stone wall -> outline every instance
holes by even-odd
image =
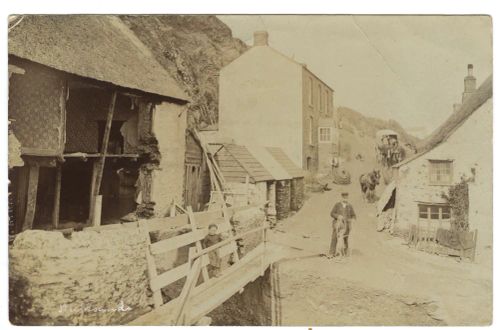
[[[10,322],[17,325],[63,325],[124,324],[148,310],[148,306],[151,302],[146,289],[148,285],[144,235],[140,235],[137,228],[119,230],[106,230],[99,233],[92,231],[74,232],[70,238],[65,238],[61,232],[29,230],[18,235],[10,248],[9,255],[10,273],[9,300]]]
[[[248,207],[235,212],[231,219],[231,223],[233,227],[235,234],[239,234],[253,229],[262,226],[266,223],[266,215],[264,210],[260,208],[254,207]],[[242,240],[238,241],[238,245],[240,248],[241,255],[243,255],[250,251],[263,241],[263,235],[260,231],[256,233],[250,234],[244,237]]]
[[[112,325],[125,324],[150,310],[152,302],[147,273],[146,252],[146,244],[144,236],[135,224],[111,225],[115,228],[99,231],[89,230],[74,232],[67,238],[60,232],[29,230],[17,235],[9,250],[9,274],[10,282],[9,291],[10,297],[9,301],[10,321],[17,325]],[[262,226],[266,220],[265,212],[259,208],[249,206],[236,209],[231,220],[236,234]],[[187,246],[162,255],[156,259],[158,271],[162,272],[173,268],[187,261]],[[241,255],[247,253],[261,243],[263,238],[261,232],[244,237],[239,243]],[[184,232],[180,228],[187,223],[177,223],[169,230],[152,235],[152,241],[175,236]],[[181,281],[162,290],[165,301],[175,298],[182,287]],[[197,213],[199,224],[203,223],[202,213]]]
[[[276,211],[278,220],[284,219],[289,216],[290,211],[290,207],[291,195],[290,197],[291,189],[291,180],[283,180],[277,181],[276,188]]]
[[[449,186],[461,182],[462,178],[472,180],[469,184],[469,226],[471,230],[478,229],[478,255],[486,248],[491,247],[492,241],[492,221],[493,217],[492,210],[492,129],[491,125],[492,111],[492,103],[491,98],[477,110],[444,142],[427,153],[400,167],[397,173],[396,183],[397,187],[396,196],[396,233],[403,234],[408,231],[411,224],[416,224],[418,217],[418,202],[435,203],[446,203],[441,194],[448,194]],[[449,185],[431,185],[429,181],[429,160],[453,160],[453,182]]]
[[[248,198],[246,194],[247,192],[247,186],[245,183],[233,182],[226,182],[226,186],[228,190],[235,192],[236,194],[230,197],[229,203],[234,206],[255,205],[260,205],[264,204],[267,200],[267,182],[258,182],[254,184],[250,183],[248,185]]]
[[[250,283],[245,287],[243,292],[235,294],[228,300],[209,314],[208,315],[212,320],[211,325],[220,326],[271,326],[272,320],[271,309],[271,273],[269,267],[265,272],[263,276]]]

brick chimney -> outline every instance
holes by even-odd
[[[254,46],[268,46],[268,32],[266,31],[255,31],[254,34]]]
[[[473,66],[472,64],[468,64],[468,74],[464,79],[464,91],[462,97],[462,105],[468,97],[476,91],[476,79],[473,74]]]

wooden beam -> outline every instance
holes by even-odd
[[[26,212],[24,221],[23,226],[23,231],[28,229],[32,229],[35,214],[37,198],[37,193],[39,174],[39,166],[33,165],[29,167],[29,176],[27,197]]]
[[[29,177],[29,167],[25,166],[19,168],[17,180],[16,197],[16,221],[15,232],[18,233],[22,231],[23,221],[25,217],[27,192]]]
[[[99,195],[103,174],[105,163],[106,156],[110,134],[117,95],[117,91],[113,91],[111,96],[106,123],[103,139],[101,147],[101,156],[98,163],[97,172],[95,181],[94,192],[93,197],[94,195],[94,203],[95,201],[95,196]],[[95,225],[94,213],[91,214],[92,219],[91,224]],[[95,205],[93,209],[95,211]]]
[[[54,195],[54,199],[53,210],[52,219],[53,229],[57,229],[59,225],[60,199],[61,186],[62,172],[62,165],[58,164],[56,168],[55,188]]]

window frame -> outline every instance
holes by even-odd
[[[443,186],[447,186],[452,185],[453,181],[454,164],[453,160],[449,159],[428,159],[428,163],[429,167],[428,174],[429,185]],[[435,173],[438,169],[441,173],[442,168],[440,169],[435,168],[443,164],[449,166],[448,180],[439,179],[435,179],[436,173]]]
[[[433,203],[417,202],[418,214],[418,220],[426,220],[442,222],[450,222],[452,218],[452,212],[450,204],[442,203]],[[422,217],[423,212],[422,212],[421,208],[426,208],[425,212],[426,216]],[[437,208],[437,213],[432,211],[432,208]],[[437,218],[433,218],[433,215],[437,215]],[[447,217],[443,219],[443,215],[447,215]],[[448,212],[444,212],[446,207]]]
[[[333,128],[329,126],[322,126],[318,127],[318,139],[319,143],[332,143],[333,141]],[[328,134],[329,138],[328,140],[324,140],[322,139],[321,130],[324,129],[328,129],[329,133]]]

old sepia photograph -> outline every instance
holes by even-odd
[[[351,15],[53,14],[9,14],[8,23],[8,261],[8,317],[12,325],[49,326],[87,325],[204,326],[485,326],[493,323],[493,74],[492,17],[485,15]]]

